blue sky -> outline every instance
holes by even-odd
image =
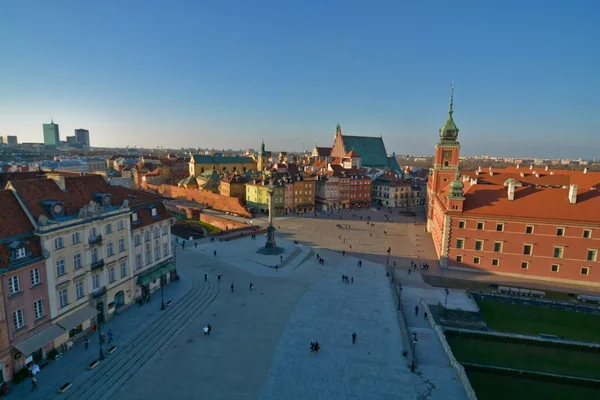
[[[455,83],[455,116],[464,153],[545,157],[598,157],[600,153],[600,23],[600,2],[592,0],[564,1],[352,1],[305,0],[203,1],[17,1],[5,0],[0,3],[0,135],[17,134],[20,141],[42,141],[42,124],[53,118],[60,126],[62,140],[77,128],[89,128],[92,145],[239,148],[258,148],[263,137],[268,149],[293,151],[318,145],[331,146],[338,121],[347,135],[383,135],[389,153],[431,153],[447,115],[450,81]]]

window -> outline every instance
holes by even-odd
[[[120,266],[120,270],[121,278],[126,277],[127,275],[127,264],[125,263],[121,263]]]
[[[167,227],[166,225],[162,227],[162,234],[164,235],[168,234],[168,225]]]
[[[528,261],[522,261],[521,264],[521,269],[528,269],[529,263]]]
[[[68,299],[67,288],[63,289],[58,292],[59,298],[59,303],[61,308],[66,307],[68,304]]]
[[[80,233],[78,232],[74,232],[72,235],[72,243],[73,245],[77,244],[81,242]]]
[[[78,270],[78,269],[82,268],[82,260],[81,253],[76,253],[74,256],[73,262],[74,266],[74,270]]]
[[[156,208],[152,208],[151,211],[151,215],[152,217],[156,217],[158,215],[157,210]]]
[[[457,255],[456,257],[456,261],[458,262],[462,262],[463,260],[463,256],[461,255]]]
[[[24,314],[22,308],[18,310],[13,312],[13,321],[15,329],[16,330],[20,329],[24,327]]]
[[[135,256],[135,261],[136,269],[138,269],[142,267],[142,256],[139,254]]]
[[[36,320],[41,318],[44,316],[43,301],[41,299],[34,302],[34,312],[35,318]]]
[[[14,253],[14,258],[17,260],[24,258],[27,256],[27,252],[25,247],[19,247],[21,248],[17,248]]]
[[[105,228],[106,235],[107,234],[108,234],[112,233],[112,224],[110,223],[108,223]]]
[[[90,233],[89,237],[92,239],[94,239],[96,236],[96,228],[94,227],[90,229]]]
[[[107,257],[114,255],[113,245],[112,241],[109,241],[106,246],[107,250]]]
[[[591,230],[584,230],[583,233],[583,238],[591,238]]]
[[[158,246],[154,248],[154,259],[156,260],[160,258],[161,257],[160,252],[160,246],[159,248]]]
[[[55,249],[60,249],[64,247],[63,240],[63,238],[61,237],[56,237],[54,240],[54,245]]]
[[[475,245],[474,249],[477,251],[482,251],[483,249],[483,244],[484,244],[483,240],[475,240]]]
[[[125,251],[125,247],[124,238],[120,238],[118,244],[119,248],[119,252],[123,252]]]
[[[564,248],[561,246],[554,246],[554,248],[553,257],[558,258],[563,258]]]
[[[138,222],[138,217],[137,213],[133,213],[132,216],[132,222],[134,223]]]
[[[497,253],[502,253],[503,246],[503,242],[494,242],[494,252]]]
[[[586,256],[587,261],[595,261],[597,260],[597,256],[598,250],[594,249],[588,249],[587,252],[587,258]]]
[[[151,239],[151,232],[149,231],[148,230],[145,234],[145,241],[150,241]]]
[[[98,274],[94,275],[92,277],[93,290],[95,290],[99,289],[100,285],[100,275]]]
[[[35,268],[30,271],[30,275],[32,287],[33,286],[40,284],[40,272],[39,268]]]
[[[495,258],[493,259],[492,260],[492,266],[499,266],[500,262],[500,260],[496,258]]]
[[[78,300],[84,297],[84,291],[83,282],[77,282],[75,286],[76,292],[76,296]]]
[[[551,269],[552,272],[559,272],[559,264],[552,264]]]
[[[456,240],[456,248],[459,249],[463,249],[464,247],[464,239],[460,238]]]
[[[589,273],[589,267],[582,267],[581,270],[581,275],[588,275]]]
[[[532,249],[533,245],[529,244],[525,244],[523,250],[523,254],[526,255],[532,255]]]
[[[466,226],[466,221],[459,221],[458,226],[460,229],[464,229]]]
[[[559,236],[564,236],[565,232],[565,228],[560,227],[556,229],[558,230],[557,231],[556,235]]]
[[[60,259],[56,261],[56,272],[57,276],[61,276],[65,274],[66,272],[65,261],[64,259]]]
[[[477,230],[484,230],[484,222],[477,222]]]
[[[528,225],[527,224],[525,233],[528,234],[533,234],[534,230],[534,226],[530,225]]]
[[[166,242],[163,246],[163,256],[166,257],[169,253],[169,244],[167,243]]]
[[[98,262],[98,253],[96,248],[95,247],[91,249],[91,262],[94,263]]]
[[[11,295],[20,292],[20,282],[18,274],[13,276],[9,277],[9,292]]]
[[[124,229],[124,222],[123,220],[119,220],[117,224],[117,228],[119,231]]]
[[[473,263],[476,264],[480,264],[480,257],[476,256],[473,259]]]
[[[135,235],[135,244],[136,246],[141,244],[141,235],[137,234],[139,235]]]
[[[150,264],[152,261],[152,255],[150,250],[147,250],[145,254],[146,258],[146,264]]]
[[[158,227],[157,226],[154,230],[154,238],[158,238],[160,235],[160,231]]]
[[[115,282],[116,279],[115,274],[115,269],[114,267],[110,267],[108,272],[109,278],[109,283],[111,283]]]
[[[504,231],[504,224],[502,223],[498,223],[496,226],[496,231],[500,232]]]

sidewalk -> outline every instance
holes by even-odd
[[[59,360],[53,360],[36,375],[38,386],[35,392],[31,392],[31,381],[27,379],[16,385],[11,383],[10,387],[11,391],[7,396],[20,400],[39,399],[51,399],[57,396],[57,389],[67,382],[72,382],[76,377],[94,372],[87,370],[87,366],[99,357],[99,335],[90,333],[86,336],[90,338],[89,349],[85,350],[83,342],[83,337],[77,340],[73,348],[65,352]],[[162,315],[161,309],[161,295],[160,289],[151,294],[150,301],[140,306],[134,304],[105,324],[101,324],[101,332],[106,333],[110,328],[114,334],[113,342],[109,345],[105,343],[103,350],[106,356],[108,348],[114,345],[119,346],[137,337],[149,324],[157,319]],[[175,303],[186,295],[192,287],[192,282],[180,274],[181,279],[167,284],[164,288],[164,295],[165,303],[170,300]]]

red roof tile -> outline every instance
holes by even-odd
[[[34,228],[22,207],[17,200],[14,194],[11,190],[4,190],[0,190],[0,208],[2,215],[2,223],[0,223],[0,238],[21,234],[32,231]]]

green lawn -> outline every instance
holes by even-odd
[[[204,228],[207,232],[207,234],[209,234],[222,231],[221,230],[221,229],[215,226],[209,224],[202,221],[196,220],[189,220],[185,222],[189,222],[200,226]]]
[[[457,360],[463,362],[518,369],[566,375],[587,378],[600,379],[600,354],[560,348],[552,348],[521,344],[490,341],[466,337],[448,336],[447,339]]]
[[[600,390],[575,387],[554,383],[494,375],[480,372],[469,372],[467,375],[476,394],[479,400],[504,400],[508,399],[515,400],[567,400],[596,399],[600,398]]]
[[[483,317],[490,328],[497,331],[531,335],[546,334],[552,334],[565,337],[565,339],[600,343],[600,316],[596,315],[531,306],[484,300],[478,301]]]

